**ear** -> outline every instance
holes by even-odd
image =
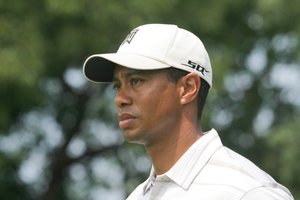
[[[187,104],[197,99],[198,92],[200,88],[201,84],[200,78],[197,74],[193,73],[190,73],[180,79],[179,81],[180,93],[180,102],[182,105]]]

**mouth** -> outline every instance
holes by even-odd
[[[119,113],[118,116],[119,126],[121,129],[125,129],[130,127],[134,122],[136,119],[137,118],[132,115],[128,113]]]

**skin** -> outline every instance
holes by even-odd
[[[167,172],[195,141],[199,139],[202,135],[202,131],[198,125],[197,110],[197,103],[196,99],[200,86],[200,79],[198,75],[191,73],[183,77],[176,83],[169,78],[164,70],[135,70],[119,66],[115,69],[114,76],[114,88],[116,91],[115,104],[119,121],[119,125],[123,130],[124,137],[127,141],[145,145],[147,152],[151,159],[157,175]]]

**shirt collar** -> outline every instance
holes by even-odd
[[[183,188],[188,189],[196,177],[200,172],[209,160],[214,153],[216,151],[223,146],[223,145],[216,130],[212,129],[206,133],[191,146],[175,164],[171,169],[164,174],[157,176],[160,177],[167,177]],[[150,175],[143,188],[143,193],[146,194],[150,190],[153,185],[156,178],[155,170],[154,170],[153,165],[151,169]]]
[[[150,190],[154,183],[156,178],[156,174],[153,166],[152,166],[149,178],[145,181],[145,184],[143,188],[143,195],[144,195]]]
[[[213,129],[207,132],[190,147],[184,154],[175,164],[165,175],[182,187],[187,190],[193,181],[203,168],[209,160],[216,150],[223,146],[216,130]]]

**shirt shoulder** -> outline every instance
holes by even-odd
[[[285,192],[283,191],[287,189],[284,189],[269,187],[257,187],[259,188],[254,188],[254,189],[246,193],[245,194],[241,199],[242,200],[257,200],[258,196],[260,199],[269,200],[294,200],[293,196],[288,192]]]
[[[198,175],[195,180],[193,184],[200,186],[201,185],[205,185],[209,187],[219,188],[222,191],[228,191],[236,196],[239,196],[239,199],[248,200],[260,197],[264,197],[269,195],[269,198],[259,198],[262,199],[284,199],[288,200],[293,199],[288,189],[283,186],[275,181],[270,175],[261,169],[251,161],[239,154],[224,146],[217,150],[203,169]],[[286,198],[280,198],[280,195],[288,197]],[[278,198],[274,197],[278,196]]]

